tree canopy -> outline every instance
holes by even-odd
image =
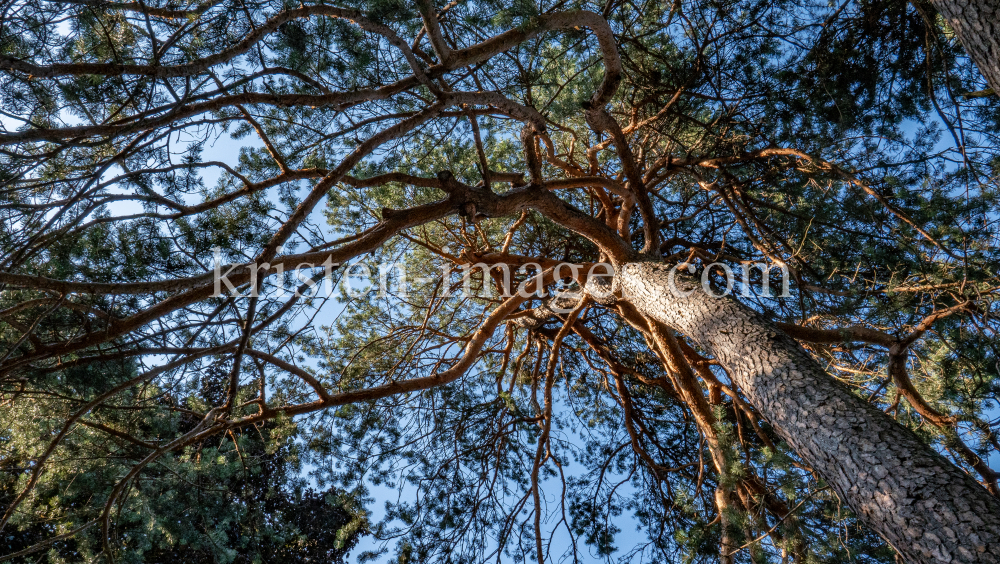
[[[735,282],[733,297],[792,338],[854,395],[910,430],[998,497],[1000,223],[1000,104],[935,8],[926,1],[699,0],[663,2],[349,0],[345,2],[8,0],[0,21],[0,507],[0,559],[29,562],[340,562],[367,535],[361,560],[433,561],[894,562],[898,554],[783,437],[704,343],[645,315],[631,303],[591,298],[587,278],[552,267],[642,261],[683,266],[723,290],[722,266],[751,275]],[[766,271],[773,290],[787,283],[786,297],[760,290]],[[219,271],[240,293],[217,292]]]

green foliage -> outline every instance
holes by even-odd
[[[367,514],[350,494],[337,489],[315,490],[301,477],[301,457],[296,440],[300,433],[290,420],[278,420],[199,442],[162,457],[130,489],[129,499],[116,510],[114,535],[122,562],[231,562],[236,563],[342,561],[368,528]],[[46,472],[4,534],[4,554],[15,552],[99,516],[110,486],[150,449],[188,431],[198,422],[186,408],[217,400],[212,380],[204,379],[200,390],[180,387],[171,392],[147,387],[141,397],[119,398],[83,421],[77,430],[65,440],[59,457],[48,462]],[[4,433],[0,438],[1,499],[6,507],[24,487],[41,443],[36,438],[52,437],[71,401],[40,397],[2,414]],[[66,393],[86,397],[119,380],[136,376],[132,363],[109,363],[66,372],[61,387]],[[101,549],[98,530],[91,528],[69,540],[55,543],[47,552],[48,562],[69,562],[91,560]],[[126,408],[137,404],[146,405],[146,414],[138,417]],[[139,435],[153,442],[140,443]],[[109,427],[119,434],[108,436]]]
[[[737,499],[725,515],[738,562],[832,562],[892,562],[895,556],[780,439],[713,359],[702,358],[704,391],[729,386],[712,404],[724,469],[715,468],[706,440],[646,336],[613,307],[590,303],[573,330],[551,351],[564,316],[518,326],[540,301],[532,299],[485,340],[470,369],[454,382],[382,397],[328,402],[317,389],[337,398],[439,374],[457,363],[485,318],[505,299],[503,279],[476,272],[464,297],[461,265],[489,256],[511,266],[513,287],[538,270],[517,268],[533,259],[587,264],[608,259],[584,230],[566,228],[539,206],[490,218],[452,209],[433,220],[395,230],[373,247],[347,252],[385,229],[394,209],[405,219],[447,199],[436,178],[444,170],[472,190],[502,197],[550,188],[530,184],[521,121],[495,103],[451,104],[423,124],[367,151],[366,140],[418,115],[449,92],[493,93],[540,112],[547,124],[539,142],[542,180],[591,179],[553,192],[568,209],[620,234],[635,251],[646,244],[641,214],[629,212],[627,164],[607,133],[592,130],[585,109],[607,72],[592,29],[547,30],[476,63],[444,71],[414,3],[397,0],[185,2],[134,5],[21,1],[4,4],[0,55],[38,64],[129,64],[130,72],[75,72],[52,79],[5,67],[0,75],[4,152],[0,153],[0,274],[102,284],[177,283],[148,290],[73,290],[3,281],[0,302],[0,509],[27,493],[0,534],[0,557],[92,522],[91,527],[24,557],[22,561],[219,562],[247,563],[341,561],[370,533],[361,561],[468,563],[535,560],[540,543],[548,560],[716,562],[723,531],[714,493],[720,485]],[[806,0],[707,0],[624,3],[468,0],[435,6],[449,48],[460,53],[493,37],[533,33],[548,14],[583,9],[605,16],[618,46],[623,80],[607,110],[618,122],[642,173],[663,244],[649,253],[669,264],[789,265],[790,299],[763,295],[758,271],[740,300],[777,321],[823,330],[860,326],[900,339],[933,313],[968,302],[962,312],[938,319],[908,349],[908,376],[926,404],[958,421],[953,428],[932,427],[887,377],[887,347],[862,341],[807,345],[835,376],[971,472],[973,464],[961,447],[986,460],[997,455],[996,405],[1000,384],[997,313],[1000,106],[995,97],[960,97],[983,84],[929,4],[860,0],[834,5]],[[333,251],[370,271],[330,280],[364,282],[362,292],[290,294],[322,268],[270,277],[260,297],[210,296],[204,283],[216,263],[246,263],[273,249],[272,257]],[[399,36],[423,72],[438,72],[428,84],[416,78],[404,50],[350,18],[311,15],[274,24],[245,50],[243,42],[275,15],[317,6],[348,8]],[[206,63],[190,75],[137,72],[133,65],[174,68]],[[36,486],[27,487],[47,448],[68,423]],[[355,152],[365,152],[344,176],[328,176]],[[120,384],[125,387],[74,418],[75,411]],[[392,269],[388,294],[379,295],[380,265]],[[213,426],[211,436],[187,436],[202,424]],[[678,335],[696,359],[706,351]],[[144,465],[151,452],[186,436]],[[110,541],[102,546],[105,508]]]

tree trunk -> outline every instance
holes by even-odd
[[[1000,96],[1000,2],[996,0],[932,0],[930,1],[955,32],[960,42],[980,70],[995,93]]]
[[[711,297],[692,279],[678,274],[673,281],[678,293],[671,292],[666,264],[628,263],[620,271],[614,282],[624,298],[645,315],[690,336],[715,356],[749,400],[802,459],[818,472],[871,529],[883,536],[908,562],[1000,563],[1000,501],[908,430],[837,382],[803,349],[759,314],[731,299]],[[679,293],[692,291],[686,298]]]

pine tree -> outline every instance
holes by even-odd
[[[3,555],[46,560],[286,562],[342,559],[369,532],[378,547],[360,559],[465,562],[610,558],[697,562],[995,562],[1000,551],[1000,507],[996,455],[998,229],[1000,107],[995,96],[977,96],[983,78],[929,3],[858,0],[832,6],[800,0],[698,0],[683,3],[469,2],[124,2],[6,2],[0,27],[0,211],[0,374]],[[369,527],[365,504],[376,502],[385,514]]]

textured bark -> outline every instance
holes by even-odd
[[[733,300],[708,296],[694,280],[678,274],[673,281],[676,293],[671,291],[668,266],[648,263],[628,263],[621,268],[614,284],[622,297],[647,316],[668,325],[691,337],[715,356],[749,400],[799,456],[817,471],[872,530],[878,532],[910,562],[1000,563],[1000,502],[971,478],[909,431],[838,383],[797,343],[755,312]]]
[[[1000,0],[931,0],[932,4],[941,14],[955,32],[959,40],[969,55],[978,67],[995,93],[1000,94]]]

